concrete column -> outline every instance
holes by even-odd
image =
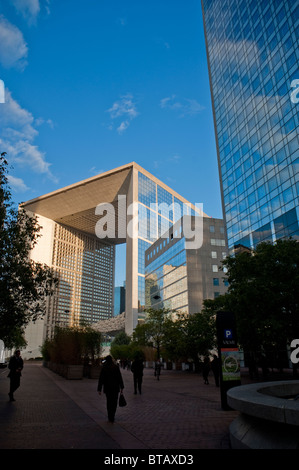
[[[129,189],[127,196],[127,225],[126,248],[126,322],[125,329],[127,334],[131,335],[138,322],[138,170],[132,167],[131,179]]]

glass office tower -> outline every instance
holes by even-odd
[[[272,241],[289,236],[299,239],[298,221],[299,217],[299,147],[298,143],[299,119],[299,79],[299,0],[202,0],[202,4],[217,148],[223,208],[230,250],[239,244],[254,248],[262,240]]]
[[[183,200],[176,197],[174,193],[161,186],[157,181],[139,171],[138,174],[138,263],[138,308],[139,312],[143,312],[145,308],[145,251],[164,233],[176,222],[184,215],[195,215],[195,212],[190,203],[184,203]]]

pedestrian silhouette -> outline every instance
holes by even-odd
[[[106,397],[106,402],[108,417],[109,422],[114,422],[118,401],[119,392],[122,392],[124,388],[124,385],[121,373],[118,365],[114,363],[112,358],[109,354],[105,359],[103,366],[100,373],[98,384],[98,392],[101,396],[102,387]]]
[[[156,378],[157,376],[157,380],[159,380],[161,372],[161,365],[160,361],[156,361],[155,364],[155,369],[154,374]]]
[[[205,357],[203,365],[203,372],[204,384],[209,384],[208,377],[210,369],[210,361],[208,357]]]
[[[23,368],[23,360],[20,354],[20,350],[16,350],[15,353],[10,359],[8,367],[10,371],[8,375],[10,379],[10,389],[9,393],[10,401],[15,401],[14,396],[14,392],[19,388],[20,384],[21,372]]]
[[[143,377],[143,371],[144,367],[143,362],[141,359],[135,358],[137,359],[134,359],[131,366],[131,370],[133,374],[134,388],[134,394],[137,394],[137,387],[140,394],[141,394],[142,383]]]
[[[220,375],[219,360],[218,358],[214,353],[213,358],[213,359],[211,363],[211,368],[214,375],[215,383],[216,386],[219,387],[219,373]]]

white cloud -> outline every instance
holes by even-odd
[[[1,104],[0,125],[0,148],[7,153],[10,158],[12,163],[22,167],[26,167],[37,173],[44,174],[51,179],[55,181],[50,169],[51,164],[47,162],[45,153],[40,150],[34,142],[35,138],[38,136],[38,132],[34,126],[35,120],[32,114],[27,110],[23,108],[13,99],[10,91],[6,89],[5,98],[5,103]]]
[[[11,175],[7,175],[7,177],[10,187],[16,191],[17,192],[24,192],[30,189],[24,182],[21,178],[15,177]]]
[[[194,99],[185,98],[181,101],[177,100],[175,95],[164,98],[160,100],[160,107],[163,109],[168,109],[174,111],[180,111],[180,117],[184,117],[188,115],[193,116],[198,114],[205,108]]]
[[[33,135],[35,132],[32,126],[34,119],[31,113],[25,109],[20,106],[12,97],[10,90],[6,88],[5,93],[5,102],[1,109],[0,119],[0,123],[3,127],[6,126],[13,126],[19,128],[26,128],[27,139],[29,138],[31,133]]]
[[[169,161],[174,162],[176,163],[180,161],[181,157],[178,155],[176,154],[174,155],[168,159]]]
[[[120,134],[124,132],[129,126],[129,122],[127,121],[123,121],[117,129],[117,132]]]
[[[27,63],[28,48],[23,36],[22,32],[14,25],[10,23],[7,19],[0,15],[0,63],[6,68],[14,67],[18,68],[22,70],[26,67]]]
[[[40,11],[40,4],[39,0],[10,0],[10,1],[14,6],[16,10],[22,14],[25,18],[34,19],[36,18]]]
[[[131,121],[137,117],[139,113],[136,108],[136,105],[133,100],[133,96],[131,94],[127,94],[123,96],[122,95],[121,99],[113,103],[112,107],[107,110],[109,113],[112,120],[116,120],[120,123],[117,128],[117,132],[121,134],[129,127]]]
[[[54,127],[54,122],[50,119],[45,120],[45,119],[41,117],[36,119],[35,120],[34,122],[36,126],[40,126],[44,124],[46,124],[51,128],[53,129]]]
[[[46,14],[50,14],[50,0],[9,0],[13,5],[18,13],[20,13],[23,17],[29,24],[33,24],[36,22],[37,18],[40,13],[42,5],[44,7]]]

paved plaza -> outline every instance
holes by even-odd
[[[226,411],[221,409],[220,390],[216,387],[212,375],[209,385],[205,385],[201,375],[183,371],[163,371],[158,382],[155,377],[152,369],[145,369],[142,394],[134,395],[133,390],[133,379],[131,371],[121,369],[125,385],[126,408],[117,408],[116,421],[112,424],[107,421],[105,396],[97,394],[97,380],[86,378],[82,380],[68,380],[43,367],[41,363],[25,362],[20,387],[15,394],[16,402],[8,402],[9,379],[7,377],[7,369],[0,370],[0,449],[102,449],[115,451],[128,450],[171,450],[230,449],[228,430],[229,425],[238,413],[232,410]]]

